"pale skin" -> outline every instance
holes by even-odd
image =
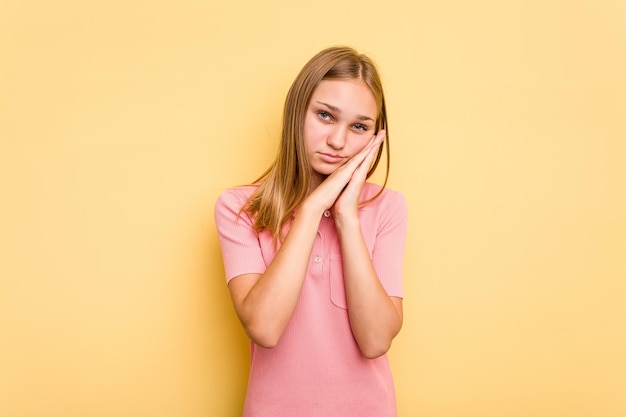
[[[316,234],[324,211],[331,209],[341,247],[348,314],[352,332],[363,357],[376,358],[386,353],[403,324],[402,298],[389,296],[382,286],[374,269],[363,236],[358,216],[358,201],[369,168],[384,137],[384,130],[373,135],[378,112],[374,97],[368,86],[360,80],[324,80],[319,83],[311,99],[305,119],[304,138],[308,157],[314,172],[309,194],[300,207],[282,244],[264,274],[244,274],[230,280],[229,288],[235,309],[246,332],[253,342],[265,348],[273,348],[279,341],[294,312],[305,277]]]

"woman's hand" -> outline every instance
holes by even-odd
[[[359,196],[366,179],[367,173],[379,147],[384,139],[385,135],[385,130],[380,130],[377,135],[373,136],[366,146],[358,153],[351,158],[330,175],[310,194],[305,203],[313,203],[318,204],[322,211],[332,208],[336,215],[357,214]]]
[[[360,164],[357,166],[347,184],[336,200],[333,207],[333,212],[336,220],[349,216],[357,216],[358,207],[360,194],[367,178],[367,174],[381,144],[385,137],[385,131],[381,130],[372,140],[357,156],[364,152],[365,154]]]

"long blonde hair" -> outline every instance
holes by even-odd
[[[378,165],[384,148],[386,148],[386,170],[383,189],[387,182],[390,162],[389,141],[385,100],[381,81],[377,70],[371,59],[349,47],[331,47],[318,53],[304,66],[290,88],[286,98],[283,117],[282,136],[276,159],[268,169],[253,183],[259,185],[242,209],[248,212],[254,219],[254,228],[257,232],[266,230],[272,234],[275,242],[282,239],[282,228],[308,194],[312,169],[306,155],[303,134],[303,129],[306,112],[313,93],[321,80],[336,79],[360,79],[368,85],[374,96],[379,113],[375,128],[376,132],[382,129],[386,131],[385,145],[381,146],[367,174],[367,179],[373,174]],[[382,190],[368,202],[374,200],[383,191]]]

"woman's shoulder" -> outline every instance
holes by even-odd
[[[216,207],[228,207],[232,209],[240,210],[243,205],[247,202],[250,197],[257,188],[257,185],[241,185],[243,186],[238,186],[227,189],[221,192],[216,202]]]
[[[408,216],[408,206],[405,197],[398,191],[372,183],[365,183],[361,197],[363,201],[371,200],[359,209],[361,213],[360,215],[363,222],[371,222],[367,223],[373,227],[375,223],[378,228],[382,225],[399,225],[406,224]]]
[[[362,200],[366,201],[374,197],[379,193],[378,197],[371,203],[375,203],[378,199],[380,203],[386,204],[395,203],[406,204],[405,199],[401,192],[385,187],[384,188],[380,185],[375,183],[366,182],[364,185],[361,196]]]
[[[361,207],[365,216],[372,216],[380,221],[383,219],[390,221],[396,221],[408,217],[408,206],[405,198],[401,192],[373,183],[365,183],[361,197],[362,201],[372,200]]]

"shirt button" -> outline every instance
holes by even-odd
[[[328,216],[329,218],[331,214],[329,210],[325,210],[323,214],[324,216],[328,218]]]
[[[320,256],[316,256],[314,259],[315,263],[320,263],[322,259]]]

